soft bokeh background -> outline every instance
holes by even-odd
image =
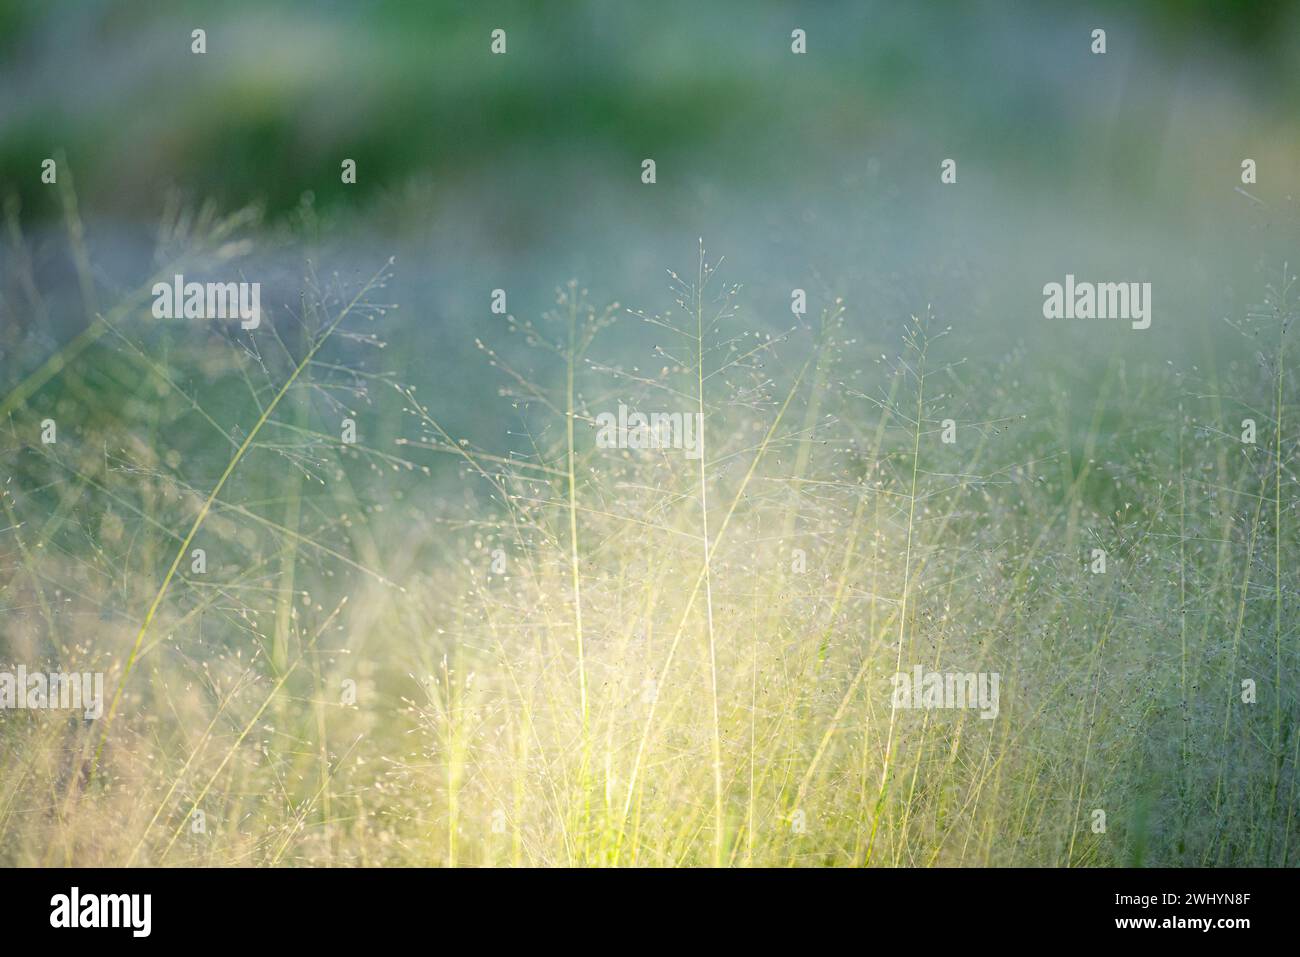
[[[599,298],[644,307],[661,299],[665,269],[690,266],[698,237],[728,262],[757,328],[785,328],[791,287],[807,287],[816,303],[844,295],[868,344],[894,341],[894,323],[929,304],[956,329],[962,350],[1000,351],[1023,338],[1047,361],[1124,349],[1161,357],[1206,352],[1219,319],[1259,299],[1260,271],[1278,268],[1270,233],[1289,228],[1297,146],[1295,48],[1300,22],[1291,4],[1191,3],[825,3],[800,8],[778,3],[220,3],[3,3],[0,18],[0,169],[30,231],[58,220],[58,201],[37,179],[40,159],[66,150],[97,271],[106,287],[128,287],[142,278],[167,191],[226,210],[262,202],[272,223],[311,207],[315,256],[332,268],[362,270],[393,254],[403,318],[388,329],[403,377],[444,384],[457,417],[481,406],[458,349],[486,321],[489,289],[507,287],[512,313],[532,316],[551,303],[554,285],[575,276]],[[1043,323],[1040,288],[1070,271],[1081,278],[1152,280],[1156,322],[1144,335]],[[1237,192],[1242,157],[1259,162],[1255,201]],[[498,25],[508,31],[509,54],[489,56],[488,35]],[[47,277],[68,266],[53,247],[34,264]],[[939,161],[957,159],[958,185],[939,184]],[[789,54],[792,28],[807,30],[809,54]],[[639,183],[641,158],[657,160],[658,184]],[[189,53],[189,31],[207,30],[208,54]],[[340,184],[342,158],[358,161],[358,184]],[[1093,27],[1107,29],[1108,53],[1088,51]],[[22,322],[19,305],[6,303],[4,322]]]

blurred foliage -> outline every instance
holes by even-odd
[[[581,176],[605,153],[635,161],[653,151],[661,163],[704,158],[734,179],[783,176],[815,154],[927,137],[923,117],[955,138],[1010,152],[1056,141],[1080,125],[1069,113],[1071,76],[1081,71],[1083,44],[1072,41],[1103,20],[1111,27],[1112,57],[1134,57],[1119,28],[1129,22],[1147,51],[1128,64],[1125,95],[1144,96],[1140,77],[1158,55],[1176,63],[1198,59],[1206,49],[1236,65],[1261,109],[1274,102],[1283,114],[1295,85],[1287,56],[1296,35],[1294,7],[1284,3],[1173,2],[1110,3],[1054,10],[1033,3],[912,5],[844,2],[794,10],[788,4],[434,3],[175,3],[166,7],[131,0],[76,4],[0,2],[0,168],[32,216],[54,212],[31,171],[56,148],[65,148],[91,207],[146,221],[157,210],[161,186],[176,183],[196,198],[212,198],[228,208],[263,198],[271,211],[292,209],[309,188],[321,209],[349,202],[338,176],[342,157],[357,159],[364,183],[392,189],[416,173],[429,173],[447,190],[486,165],[568,167]],[[807,29],[812,55],[777,70],[771,54],[784,50],[793,25]],[[488,32],[497,25],[508,29],[509,55],[488,56]],[[208,32],[208,54],[191,60],[189,32],[198,25]],[[1060,69],[1055,80],[1041,69],[1045,58]],[[1093,122],[1114,120],[1109,105]]]

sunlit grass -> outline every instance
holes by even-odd
[[[869,355],[854,332],[854,304],[835,301],[781,335],[754,332],[741,295],[702,251],[685,278],[671,273],[665,311],[598,306],[574,283],[562,288],[548,317],[509,317],[464,349],[510,402],[514,417],[480,436],[445,428],[438,400],[383,373],[386,267],[323,279],[304,265],[299,297],[253,335],[201,323],[161,326],[139,319],[149,284],[103,305],[81,258],[86,330],[48,361],[4,370],[3,666],[107,671],[112,701],[99,723],[52,712],[0,711],[0,859],[9,864],[836,865],[1293,864],[1297,774],[1294,486],[1293,374],[1284,362],[1293,280],[1284,269],[1263,310],[1241,322],[1260,354],[1223,370],[1156,368],[1112,358],[1080,430],[1063,397],[1063,357],[964,363],[940,316],[910,317],[890,354]],[[234,268],[258,254],[255,214],[189,219],[180,213],[161,231],[157,273],[226,256]],[[1000,714],[895,708],[889,678],[913,667],[1002,675]],[[701,415],[704,454],[597,447],[594,420],[619,406]],[[40,420],[59,421],[58,443],[39,443]],[[360,423],[355,445],[339,441],[343,416]],[[1258,442],[1240,441],[1241,418],[1257,419]],[[208,571],[189,572],[192,547],[206,549]],[[1107,551],[1106,573],[1090,571],[1092,548]],[[1256,681],[1258,703],[1242,703],[1244,678]]]

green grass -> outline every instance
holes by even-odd
[[[854,333],[855,304],[837,301],[781,335],[755,332],[739,293],[702,251],[685,279],[673,273],[665,311],[599,307],[574,283],[559,289],[552,314],[489,326],[475,354],[514,414],[480,436],[451,433],[438,401],[384,374],[382,291],[391,268],[326,279],[304,266],[301,299],[252,335],[207,324],[147,320],[147,285],[108,296],[78,257],[87,329],[49,359],[4,368],[3,666],[106,671],[111,703],[98,723],[55,712],[0,711],[0,862],[7,864],[989,866],[1296,865],[1297,703],[1294,375],[1287,351],[1294,278],[1286,271],[1239,327],[1251,341],[1215,370],[1127,361],[1122,340],[1084,399],[1070,385],[1069,357],[1007,356],[969,364],[941,318],[920,312],[877,359]],[[156,270],[261,256],[255,215],[184,217],[162,230]],[[594,417],[618,407],[702,414],[705,455],[597,448]],[[1001,674],[1000,714],[894,708],[889,677],[913,668]],[[39,422],[56,418],[59,442],[41,445]],[[341,418],[358,421],[357,444],[339,442]],[[206,549],[208,572],[189,572],[192,548]],[[1256,445],[1238,438],[1245,416],[1258,421]],[[1107,572],[1090,572],[1091,549],[1106,549]],[[1242,703],[1245,678],[1257,682],[1257,703]],[[947,418],[958,424],[954,445],[940,439]],[[75,249],[75,203],[64,206]]]

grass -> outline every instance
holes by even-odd
[[[1070,407],[1065,364],[1011,352],[976,369],[940,319],[923,312],[900,328],[896,348],[878,356],[862,342],[855,305],[838,301],[781,333],[760,332],[703,247],[688,279],[671,272],[666,311],[598,307],[572,282],[540,320],[508,316],[477,344],[512,419],[463,437],[445,424],[438,403],[383,372],[384,287],[393,266],[321,279],[309,263],[258,332],[141,318],[149,289],[97,289],[70,203],[64,205],[87,330],[38,362],[27,340],[10,344],[0,407],[6,439],[0,566],[4,669],[104,670],[111,702],[98,723],[57,711],[0,711],[0,861],[6,864],[594,866],[1294,865],[1297,770],[1295,455],[1293,364],[1285,362],[1295,281],[1285,266],[1261,308],[1236,323],[1249,344],[1221,370],[1148,365],[1115,352],[1085,410]],[[160,232],[157,275],[218,263],[230,270],[263,254],[257,214],[177,214]],[[897,707],[889,678],[914,667],[1001,675],[1000,714]],[[699,414],[704,454],[597,447],[595,419],[618,408]],[[29,258],[9,257],[6,310],[37,305]],[[41,445],[39,422],[56,418],[59,441]],[[357,443],[340,441],[341,418],[358,422]],[[1259,427],[1254,445],[1239,439],[1245,417]],[[1093,548],[1106,550],[1106,573],[1092,573]],[[11,209],[10,244],[26,243]]]

